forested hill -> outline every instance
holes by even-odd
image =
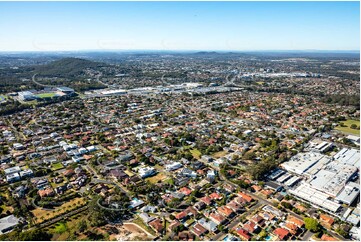
[[[60,77],[69,78],[78,76],[84,74],[84,70],[88,68],[94,69],[97,68],[107,66],[107,64],[103,63],[90,61],[85,59],[75,58],[66,58],[57,60],[45,65],[34,66],[34,73],[38,73],[38,76],[51,77]]]

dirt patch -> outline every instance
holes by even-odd
[[[143,231],[144,230],[133,224],[125,224],[121,226],[117,226],[119,233],[116,237],[115,236],[116,240],[133,241],[135,240],[140,241],[138,240],[144,241],[148,241],[153,239]]]

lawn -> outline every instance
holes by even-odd
[[[344,121],[340,122],[347,126],[348,127],[341,127],[339,124],[335,129],[345,133],[348,134],[360,135],[360,131],[359,128],[357,129],[352,129],[349,127],[353,124],[356,124],[357,126],[358,127],[360,126],[360,121],[358,120],[349,120],[351,119]]]
[[[188,226],[194,223],[196,221],[192,218],[189,219],[184,223],[187,224]]]
[[[152,177],[151,177],[144,179],[154,184],[158,182],[159,181],[163,181],[167,178],[169,178],[163,173],[161,172],[156,175]]]
[[[55,93],[43,93],[36,95],[37,97],[44,98],[50,98],[55,96],[57,94]]]
[[[212,155],[215,159],[223,157],[226,155],[227,155],[228,152],[226,151],[220,151],[218,152],[217,152]]]
[[[7,206],[4,204],[1,205],[2,211],[1,215],[2,214],[6,214],[7,211],[10,211],[12,213],[14,211],[13,207],[9,206]]]
[[[130,177],[134,175],[135,174],[128,170],[123,171],[129,176],[130,176]]]
[[[54,171],[61,169],[64,167],[63,164],[59,162],[60,163],[53,163],[51,169]]]
[[[67,225],[63,222],[59,222],[55,225],[57,226],[54,228],[54,232],[57,233],[62,234],[60,233],[64,233],[67,229]]]
[[[2,95],[0,95],[0,102],[3,101],[4,101],[8,98],[6,96]]]
[[[199,159],[200,159],[201,155],[202,155],[200,151],[197,149],[194,149],[190,150],[190,151],[194,158]]]

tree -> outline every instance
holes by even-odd
[[[315,233],[320,231],[321,229],[320,225],[316,219],[310,218],[305,218],[304,221],[306,229],[312,231],[310,232],[315,232]]]
[[[265,230],[261,230],[261,232],[259,234],[259,239],[262,240],[267,236],[267,232]]]
[[[340,235],[345,238],[348,238],[349,234],[344,230],[340,227],[336,229],[336,232]]]
[[[81,220],[78,225],[78,228],[79,232],[84,232],[87,228],[87,224],[85,220]]]
[[[350,128],[353,129],[357,129],[357,125],[355,124],[351,124]]]

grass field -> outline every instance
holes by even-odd
[[[348,127],[341,127],[339,124],[336,128],[336,130],[338,130],[347,134],[352,134],[360,136],[360,132],[359,128],[357,129],[352,129],[349,127],[353,124],[356,124],[358,128],[360,125],[360,121],[358,120],[348,120],[340,122],[347,126]]]
[[[224,156],[228,154],[228,152],[226,151],[221,151],[214,153],[212,156],[217,159],[218,158],[224,157]]]
[[[152,177],[151,177],[144,179],[154,184],[158,182],[159,181],[163,181],[167,179],[168,177],[163,173],[161,172],[156,175]]]
[[[51,169],[54,171],[61,169],[64,167],[63,164],[59,162],[60,163],[53,163]]]
[[[50,98],[55,96],[57,94],[55,93],[42,93],[37,95],[35,95],[41,98]]]
[[[154,236],[155,236],[155,232],[149,227],[145,224],[141,218],[137,217],[132,221],[132,222],[138,225],[149,233],[153,235]]]
[[[194,149],[190,150],[190,151],[194,158],[195,157],[196,159],[200,159],[201,155],[201,152],[197,149]]]

